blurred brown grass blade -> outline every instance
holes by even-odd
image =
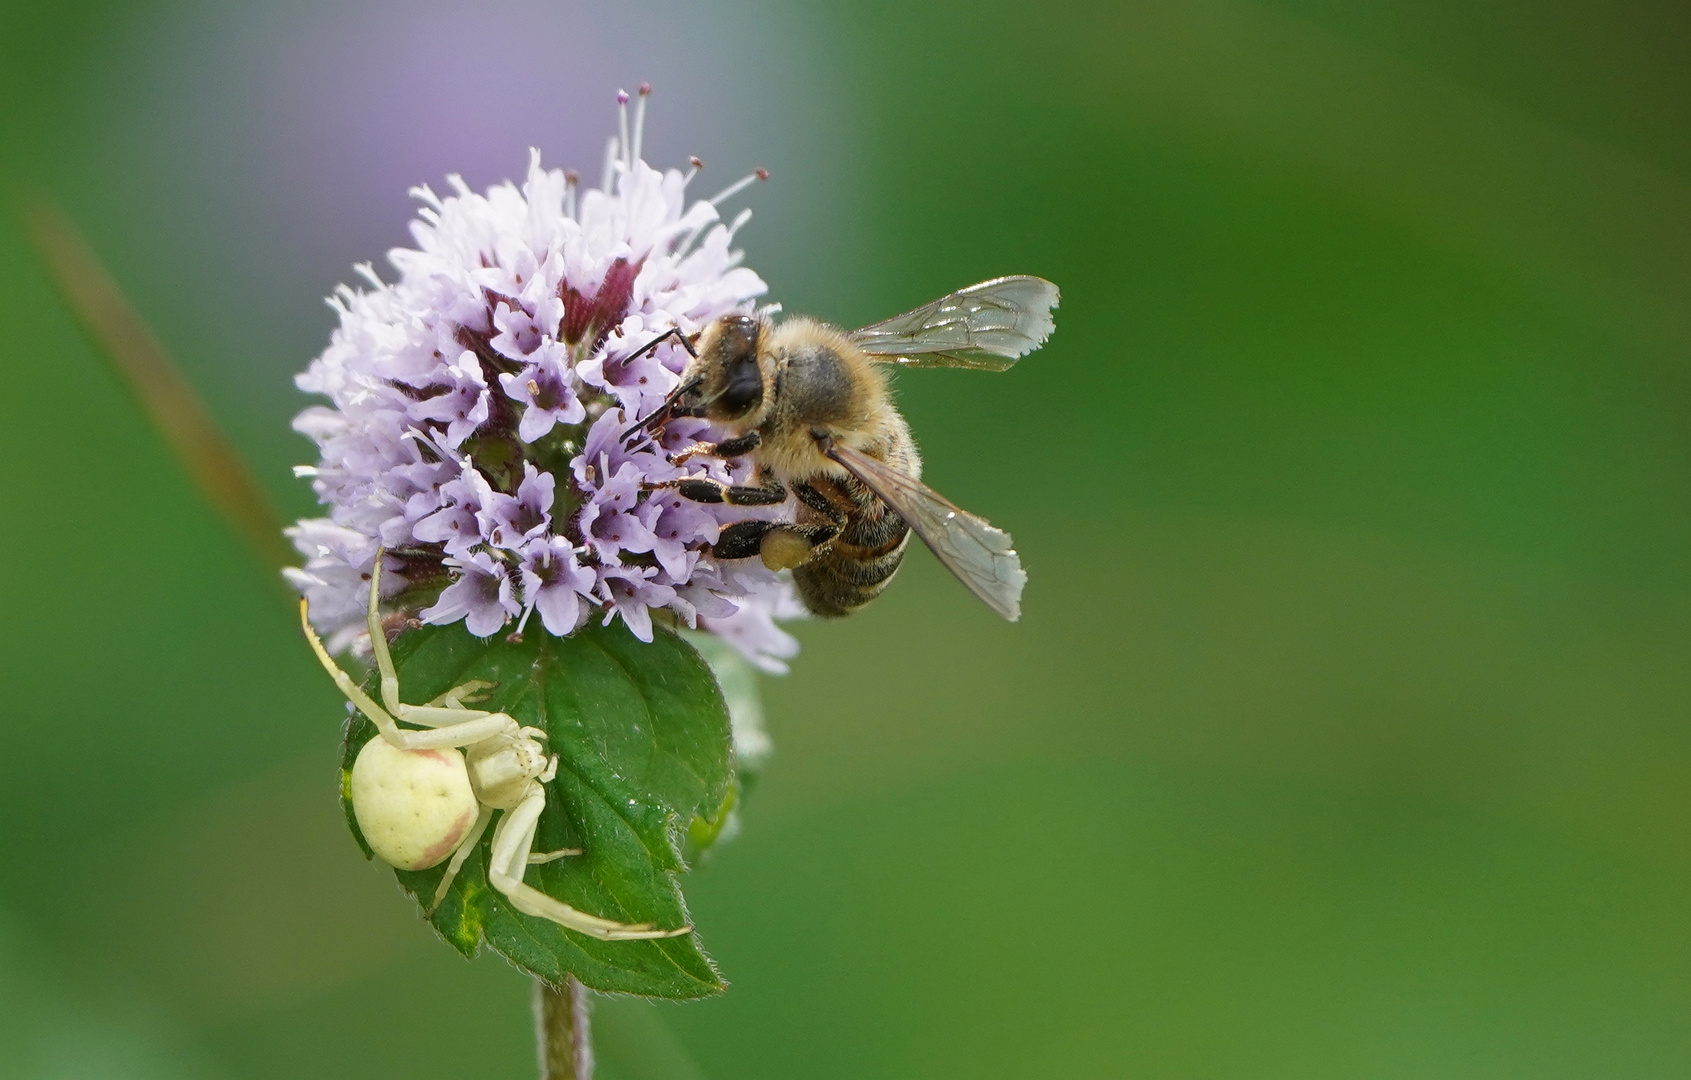
[[[67,216],[52,203],[36,198],[25,205],[23,215],[26,228],[68,304],[181,461],[193,482],[268,568],[278,568],[296,562],[296,556],[281,534],[284,522],[240,454],[217,427],[198,396]]]

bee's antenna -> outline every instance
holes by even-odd
[[[666,422],[675,404],[683,394],[697,387],[701,381],[696,377],[680,384],[665,400],[661,405],[645,418],[637,422],[624,433],[623,444],[629,447],[631,438],[639,434],[649,434],[652,430]],[[624,363],[650,353],[666,340],[673,338],[679,342],[692,358],[696,359],[698,355],[692,343],[678,327],[672,327],[625,357]]]
[[[680,331],[678,327],[671,327],[645,345],[623,358],[624,363],[649,353],[666,340],[672,337],[677,340],[692,358],[696,359],[698,355],[688,337]]]
[[[669,420],[675,405],[683,395],[694,389],[702,382],[696,377],[682,383],[652,412],[626,430],[622,438],[623,445],[627,447],[634,444],[630,441],[637,436],[652,437],[652,433]]]
[[[768,170],[760,167],[753,172],[732,184],[707,201],[713,205],[717,205],[754,183],[768,180],[769,176]]]
[[[643,423],[638,423],[625,431],[620,440],[623,449],[628,452],[633,452],[642,442],[649,441],[655,443],[655,439],[650,431],[646,430]]]

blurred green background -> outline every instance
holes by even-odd
[[[899,388],[937,488],[1014,532],[1032,576],[1020,625],[1000,625],[922,553],[881,603],[848,622],[797,627],[806,649],[789,677],[764,683],[777,750],[733,840],[685,883],[702,937],[735,985],[724,998],[681,1007],[605,1001],[597,1019],[608,1080],[823,1077],[1675,1077],[1691,1071],[1691,13],[1668,4],[1283,0],[784,4],[236,3],[171,2],[0,6],[0,430],[4,430],[0,786],[0,1077],[532,1076],[527,986],[494,957],[467,964],[438,942],[344,832],[333,796],[339,707],[265,573],[199,499],[59,300],[10,209],[44,193],[70,212],[290,515],[310,512],[291,378],[328,340],[330,287],[407,236],[407,186],[460,170],[477,187],[521,172],[531,143],[556,164],[597,165],[617,86],[656,83],[647,156],[661,166],[699,153],[722,182],[768,164],[743,244],[785,308],[858,325],[1000,272],[1041,273],[1064,287],[1056,337],[1008,376],[910,372]]]

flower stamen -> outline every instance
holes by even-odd
[[[651,93],[652,89],[650,82],[644,82],[639,86],[633,129],[632,149],[629,164],[631,170],[634,160],[640,160],[642,156],[643,132],[647,99]]]
[[[713,206],[717,206],[729,198],[755,183],[769,180],[769,171],[761,167],[732,184],[707,201]]]

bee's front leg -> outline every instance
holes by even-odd
[[[672,456],[672,461],[678,466],[693,457],[703,455],[726,460],[740,457],[757,449],[761,444],[761,433],[755,429],[742,435],[716,443],[697,442]]]
[[[786,501],[788,494],[786,488],[777,480],[768,476],[760,486],[727,484],[719,481],[701,478],[688,478],[643,485],[647,490],[674,489],[683,497],[695,502],[744,506],[759,506],[778,505]]]

